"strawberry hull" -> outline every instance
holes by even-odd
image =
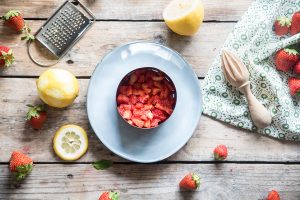
[[[172,114],[176,104],[176,90],[174,84],[171,80],[166,74],[159,70],[154,68],[147,67],[137,69],[129,73],[123,78],[118,87],[116,96],[117,108],[120,115],[124,120],[132,126],[143,129],[149,129],[154,128],[165,122]]]

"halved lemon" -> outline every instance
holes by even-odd
[[[88,138],[86,133],[81,127],[76,125],[70,124],[71,125],[66,125],[61,127],[56,133],[53,140],[53,146],[54,150],[58,157],[59,157],[64,160],[71,161],[79,159],[82,156],[86,153],[88,146]]]
[[[189,36],[193,35],[197,32],[203,21],[204,17],[204,8],[202,3],[201,0],[172,0],[167,6],[164,10],[163,13],[163,17],[165,22],[170,29],[176,33],[180,35],[184,35]]]

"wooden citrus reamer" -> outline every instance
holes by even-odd
[[[248,102],[249,109],[251,117],[255,125],[259,128],[263,128],[271,124],[272,120],[271,114],[257,99],[252,93],[250,89],[249,72],[243,62],[235,55],[229,51],[223,50],[221,58],[221,66],[225,77],[227,81],[245,95]]]

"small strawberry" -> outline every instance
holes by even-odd
[[[294,67],[293,70],[294,73],[300,75],[300,61],[298,61]]]
[[[19,181],[23,180],[32,170],[33,166],[33,162],[31,158],[24,154],[18,151],[14,151],[11,156],[10,161],[10,170],[13,174],[16,180]]]
[[[100,197],[99,196],[99,200],[119,200],[119,196],[118,192],[111,191],[107,192],[109,191],[102,193]]]
[[[275,22],[274,25],[274,30],[276,34],[276,35],[281,36],[288,34],[290,26],[291,26],[291,20],[288,18],[284,16],[279,17]]]
[[[20,11],[14,10],[10,10],[10,11],[5,14],[5,15],[1,17],[4,21],[4,24],[9,27],[13,29],[18,32],[22,32],[26,34],[20,38],[23,40],[30,41],[31,41],[35,39],[35,37],[34,36],[30,34],[31,30],[27,25],[24,20],[22,15]]]
[[[282,71],[286,72],[294,67],[294,65],[298,62],[300,57],[299,58],[299,53],[294,49],[285,48],[278,51],[275,56],[275,61],[276,69]]]
[[[300,95],[300,79],[294,78],[290,78],[288,81],[289,89],[290,87],[290,92],[292,96],[299,95]]]
[[[268,195],[267,200],[280,200],[280,197],[277,191],[273,190],[272,191],[268,193]]]
[[[214,150],[214,156],[215,160],[225,160],[227,158],[228,152],[227,147],[224,145],[218,145]]]
[[[290,31],[291,36],[292,35],[294,35],[300,32],[300,12],[297,12],[293,14],[292,19]]]
[[[14,62],[14,58],[12,50],[8,47],[4,46],[0,46],[0,68],[4,67],[8,67],[9,66]]]
[[[37,106],[27,105],[30,108],[26,116],[26,119],[31,126],[35,129],[41,129],[45,121],[46,121],[47,117],[46,110],[45,112],[44,106],[38,105]]]
[[[190,173],[187,175],[180,181],[179,186],[182,188],[189,190],[194,190],[199,188],[200,184],[200,178],[197,174],[193,173]]]

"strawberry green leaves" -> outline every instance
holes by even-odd
[[[98,170],[103,170],[108,168],[112,166],[113,164],[113,162],[109,160],[99,160],[101,161],[97,161],[92,164],[95,169]]]

